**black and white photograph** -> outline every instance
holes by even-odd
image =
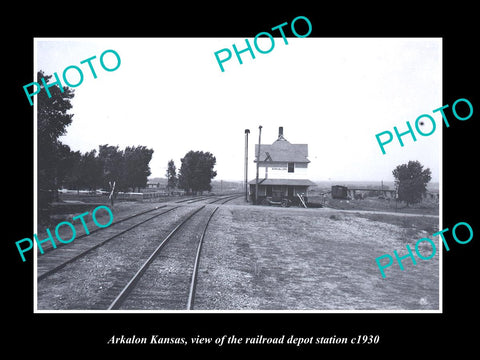
[[[441,196],[441,113],[432,111],[442,106],[442,41],[438,38],[276,38],[264,36],[251,41],[239,38],[156,39],[134,38],[71,39],[36,39],[37,104],[37,235],[42,244],[36,248],[36,302],[38,311],[64,310],[241,311],[441,311],[441,247],[438,242],[416,241],[441,231],[439,215]],[[211,54],[224,48],[239,57],[222,62]],[[459,113],[468,114],[468,104],[457,104]],[[257,51],[273,48],[267,55]]]

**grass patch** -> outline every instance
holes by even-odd
[[[414,216],[405,217],[401,216],[382,214],[374,214],[376,213],[369,214],[364,213],[360,214],[355,214],[355,216],[368,219],[368,220],[376,222],[381,222],[390,224],[398,226],[404,229],[411,230],[415,232],[420,231],[425,231],[429,234],[433,234],[439,230],[439,219],[430,217]]]

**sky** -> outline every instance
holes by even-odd
[[[250,39],[255,59],[247,51],[241,55],[244,64],[239,64],[233,51],[232,43],[240,50],[246,47],[245,38],[35,38],[36,71],[41,70],[50,75],[56,72],[62,80],[63,70],[72,64],[83,70],[84,80],[75,90],[72,106],[73,120],[60,140],[75,151],[87,152],[103,144],[118,145],[122,150],[127,146],[144,145],[154,150],[150,166],[153,177],[165,177],[168,160],[173,159],[178,169],[182,157],[190,150],[210,151],[216,158],[217,180],[244,180],[245,129],[250,129],[249,144],[249,180],[255,177],[254,148],[262,125],[261,143],[270,144],[277,140],[279,126],[284,126],[284,136],[290,143],[309,144],[309,179],[337,181],[393,181],[392,170],[398,165],[416,159],[432,171],[432,181],[437,182],[441,179],[442,122],[440,113],[432,111],[442,106],[442,38],[288,38],[288,46],[281,37],[275,39],[274,49],[266,54],[258,53]],[[374,135],[384,131],[392,132],[395,125],[401,133],[407,130],[407,120],[414,129],[416,118],[426,113],[436,120],[436,130],[430,137],[417,134],[415,143],[410,135],[403,135],[404,147],[395,139],[385,147],[386,155],[382,153]],[[122,62],[116,71],[107,72],[100,66],[100,54],[111,49],[119,54]],[[213,53],[225,48],[230,48],[233,58],[223,63],[225,71],[221,71]],[[106,67],[114,67],[117,61],[111,52],[104,56]],[[96,56],[91,62],[97,76],[95,80],[87,64],[80,61]],[[74,84],[79,81],[74,70],[68,70],[67,79]],[[261,38],[258,44],[262,50],[271,46],[268,38]],[[422,131],[427,134],[433,125],[426,123]]]

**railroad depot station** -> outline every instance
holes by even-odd
[[[307,200],[307,191],[309,186],[316,185],[312,181],[308,180],[307,175],[308,165],[310,162],[308,159],[308,144],[292,144],[283,136],[283,127],[279,127],[279,132],[277,140],[270,145],[256,144],[255,149],[256,158],[253,163],[258,163],[259,170],[258,181],[258,198],[255,193],[257,186],[257,180],[256,178],[248,182],[249,186],[250,199],[252,203],[262,204],[266,204],[274,202],[286,206],[290,204],[295,205],[306,206]]]

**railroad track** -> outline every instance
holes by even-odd
[[[58,272],[58,276],[42,285],[42,296],[56,298],[50,289],[61,279],[68,282],[72,281],[72,289],[77,289],[76,281],[80,281],[82,285],[98,289],[97,278],[89,284],[82,280],[82,266],[94,266],[99,263],[105,263],[110,266],[104,256],[117,248],[116,242],[110,241],[147,222],[166,213],[180,208],[180,213],[175,213],[174,218],[180,217],[175,226],[159,244],[147,240],[148,247],[154,250],[149,253],[143,252],[142,256],[131,255],[130,251],[118,250],[124,258],[120,263],[130,263],[123,268],[110,272],[107,279],[99,279],[99,282],[106,281],[115,284],[104,291],[98,301],[73,300],[65,307],[109,309],[141,309],[145,308],[166,309],[178,308],[193,309],[197,272],[203,242],[210,222],[219,206],[206,206],[212,203],[224,204],[242,195],[233,195],[214,200],[181,215],[192,207],[175,206],[167,209],[159,208],[152,216],[151,211],[143,211],[143,219],[133,224],[125,220],[121,231],[105,235],[95,244],[78,244],[65,251],[66,258],[54,252],[44,255],[38,259],[48,258],[47,265],[39,263],[37,278],[39,282]],[[92,251],[106,245],[110,243],[102,255]],[[63,297],[65,293],[72,290],[60,290],[59,296]],[[73,267],[61,271],[67,264],[73,264]],[[74,265],[80,258],[86,258],[78,265]],[[167,281],[158,280],[167,278],[171,279]],[[157,285],[152,287],[151,281]],[[122,237],[122,242],[128,238]],[[159,283],[164,288],[158,288]],[[163,229],[164,234],[169,230]],[[144,259],[136,262],[137,258]],[[135,238],[129,237],[135,242]]]
[[[109,306],[107,310],[126,309],[193,309],[198,269],[203,242],[210,222],[219,207],[212,208],[205,205],[195,210],[173,229],[161,242],[150,256],[142,265],[138,271],[131,277],[118,295]]]
[[[203,242],[210,222],[219,207],[217,206],[212,209],[205,205],[195,210],[186,217],[164,238],[150,256],[129,280],[109,306],[107,310],[130,309],[161,309],[165,310],[180,309],[193,310],[194,304],[197,276]],[[233,195],[214,200],[208,204],[220,202],[224,204],[243,195]]]
[[[222,201],[223,201],[222,204],[224,204],[229,201],[240,197],[245,195],[241,194],[234,194],[236,195],[231,195],[217,199],[216,199],[208,203],[211,204],[216,203]]]
[[[69,246],[63,245],[65,251],[58,251],[58,246],[56,252],[47,251],[41,256],[37,257],[37,281],[40,281],[53,274],[67,265],[74,262],[87,254],[124,234],[129,231],[147,222],[178,208],[178,206],[163,210],[167,206],[162,206],[133,215],[118,221],[111,225],[109,228],[97,229],[102,231],[102,236],[92,237],[91,235],[95,230],[90,231],[89,237],[83,241],[78,241],[80,236],[75,239]],[[133,222],[132,219],[136,219],[141,216],[145,216],[141,221]],[[161,209],[161,211],[151,216],[151,212]],[[117,225],[116,229],[112,229],[112,225]],[[120,224],[123,228],[119,230]],[[143,215],[149,214],[148,217]]]
[[[167,204],[162,206],[158,206],[126,217],[115,221],[108,227],[111,228],[122,223],[149,213],[153,212],[153,211],[167,207]],[[62,247],[71,244],[69,243],[56,242],[56,249],[52,246],[51,242],[42,243],[43,255],[51,251]],[[178,201],[175,201],[175,203],[193,203],[198,202],[204,200],[211,199],[211,197],[204,197],[197,199],[186,199]],[[231,195],[229,196],[224,196],[214,200],[208,203],[215,203],[226,199],[231,200],[240,196],[241,195]],[[103,230],[104,228],[97,227],[93,229],[89,229],[89,233],[90,235]],[[75,242],[89,235],[84,233],[75,237]],[[37,247],[37,253],[41,254],[39,249]]]
[[[202,197],[190,199],[185,199],[174,202],[177,203],[185,203],[189,204],[199,202],[205,200],[211,200],[212,196],[202,196]],[[234,195],[220,196],[219,198],[207,203],[213,204],[220,201],[228,199],[227,201],[240,197],[241,195],[236,194]]]
[[[177,203],[186,203],[197,202],[202,200],[206,200],[208,198],[204,196],[203,197],[197,198],[189,198],[176,201],[174,202]]]
[[[108,228],[116,227],[115,226],[124,222],[152,212],[159,209],[165,208],[167,205],[156,207],[134,214],[113,222]],[[42,248],[45,254],[55,249],[50,242],[42,244]],[[88,231],[90,235],[103,230],[104,228],[97,227]],[[89,235],[85,233],[75,237],[75,242]],[[65,246],[70,244],[60,243],[62,242],[56,242],[57,249],[58,248]],[[40,253],[39,249],[36,250]]]

